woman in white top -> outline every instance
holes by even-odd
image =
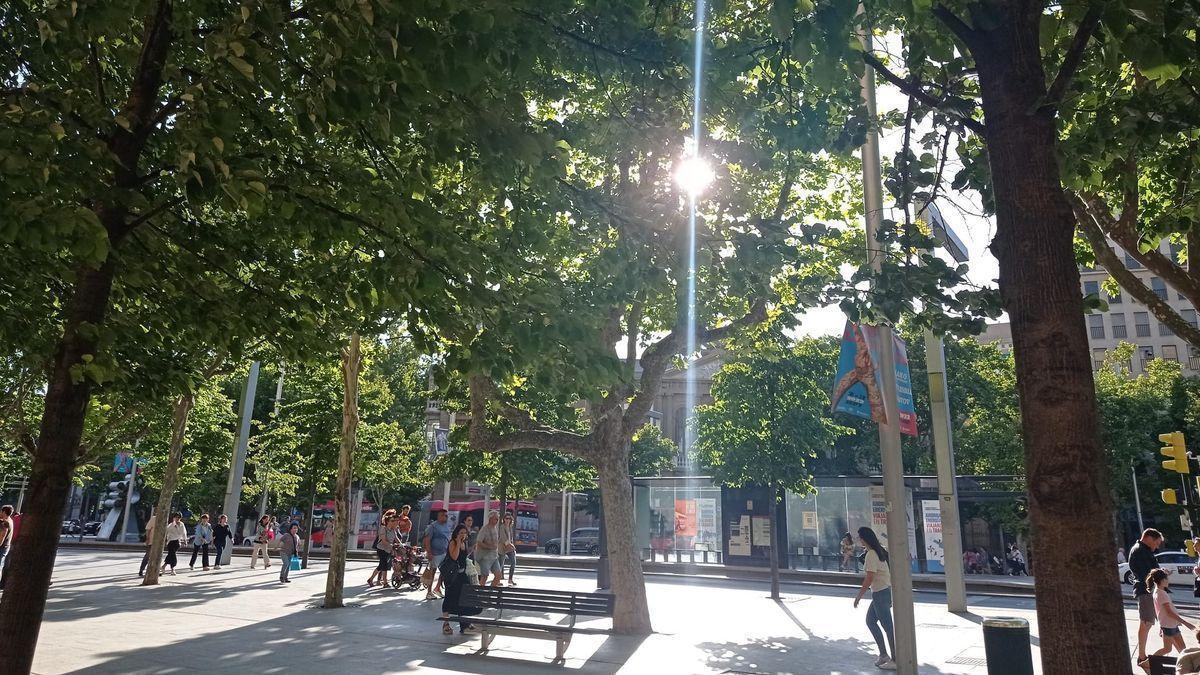
[[[1169,572],[1161,568],[1156,568],[1148,575],[1146,583],[1147,587],[1153,589],[1153,598],[1156,615],[1162,631],[1163,647],[1154,654],[1158,656],[1168,654],[1173,648],[1183,653],[1185,646],[1181,632],[1180,625],[1186,626],[1190,631],[1196,627],[1179,615],[1171,599],[1169,588]]]
[[[176,575],[175,568],[178,562],[176,554],[182,543],[187,541],[188,537],[186,527],[182,522],[182,515],[177,512],[171,514],[170,521],[165,529],[164,536],[166,547],[166,557],[162,572],[168,572],[172,575]]]
[[[871,588],[872,598],[866,614],[866,623],[876,642],[880,653],[875,665],[884,670],[896,670],[896,665],[892,658],[895,647],[894,631],[891,607],[890,573],[888,553],[870,527],[860,527],[858,533],[860,542],[866,550],[864,564],[866,575],[854,601],[854,608],[858,606],[867,589]],[[886,644],[884,639],[886,633]]]

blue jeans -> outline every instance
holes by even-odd
[[[877,644],[881,655],[890,658],[894,656],[894,630],[892,612],[892,600],[890,587],[881,590],[872,592],[872,599],[867,611],[866,620],[867,625]],[[887,637],[887,644],[884,639],[885,632]],[[892,650],[887,649],[889,644]]]

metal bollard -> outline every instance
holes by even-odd
[[[985,653],[988,675],[1033,675],[1034,671],[1032,661],[1029,623],[1025,619],[1009,617],[984,618],[983,625]]]

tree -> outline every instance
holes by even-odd
[[[357,333],[350,336],[349,346],[342,351],[342,364],[344,391],[342,414],[342,430],[339,454],[337,481],[335,487],[335,520],[332,538],[326,588],[323,607],[329,609],[342,607],[346,555],[348,544],[347,539],[350,529],[349,494],[359,418],[358,403],[359,370],[361,366],[360,339]]]
[[[771,496],[771,598],[779,600],[779,553],[777,519],[778,504],[786,489],[803,495],[814,490],[809,462],[828,449],[840,435],[850,431],[833,422],[826,413],[829,405],[828,382],[816,380],[812,374],[825,370],[825,355],[810,342],[802,341],[793,346],[760,343],[734,361],[725,365],[714,378],[712,391],[713,403],[697,409],[697,457],[712,471],[714,479],[721,484],[736,487],[763,485],[768,488]]]
[[[705,38],[713,42],[705,63],[703,128],[692,128],[691,61],[694,16],[678,7],[654,12],[637,3],[620,3],[601,12],[579,9],[565,16],[531,12],[531,21],[552,23],[557,31],[558,64],[545,89],[531,94],[531,105],[543,116],[563,117],[566,173],[540,195],[514,191],[509,198],[515,211],[541,213],[551,227],[545,236],[544,272],[513,280],[514,305],[496,305],[461,331],[444,333],[447,368],[468,380],[470,395],[470,443],[491,454],[526,449],[550,449],[577,457],[595,468],[602,495],[615,604],[614,628],[623,633],[646,633],[651,627],[630,510],[629,447],[633,436],[645,423],[665,371],[677,358],[690,359],[699,348],[747,331],[769,319],[793,323],[792,310],[818,303],[829,285],[837,283],[842,244],[856,237],[816,221],[843,216],[845,153],[862,142],[863,121],[855,92],[818,97],[780,51],[754,48],[771,30],[769,19],[746,3],[730,3],[706,24]],[[688,130],[703,139],[699,150],[715,165],[716,181],[696,204],[696,221],[672,181]],[[587,427],[581,432],[554,427],[520,401],[524,391],[539,391],[561,404],[581,401]]]
[[[0,669],[20,673],[30,668],[67,492],[93,395],[126,377],[172,399],[204,361],[194,355],[228,351],[232,361],[254,340],[277,338],[280,347],[301,355],[310,339],[352,331],[352,306],[385,307],[424,320],[453,317],[502,278],[497,270],[525,265],[520,243],[512,256],[490,255],[496,240],[473,229],[495,202],[495,183],[536,181],[557,169],[545,123],[530,119],[521,95],[547,39],[509,3],[477,3],[461,10],[438,3],[332,2],[239,5],[161,1],[92,5],[9,3],[0,12],[0,96],[9,113],[0,124],[0,191],[3,305],[9,313],[0,334],[7,351],[44,370],[44,407],[37,431],[23,437],[34,456],[26,518],[10,566],[26,581],[0,601],[0,629],[9,641]],[[472,177],[470,189],[442,189],[465,174]]]
[[[1114,52],[1109,66],[1119,69],[1153,44],[1146,34],[1128,35],[1125,29],[1140,10],[1126,3],[1056,4],[1026,0],[871,3],[859,17],[848,2],[822,2],[818,6],[780,1],[803,9],[786,15],[794,20],[787,37],[804,42],[854,68],[862,63],[910,96],[915,118],[929,118],[944,132],[920,138],[931,159],[956,136],[965,138],[956,147],[964,165],[951,188],[978,188],[996,217],[996,234],[991,247],[999,262],[999,292],[1012,324],[1034,550],[1038,564],[1059,571],[1036,586],[1039,628],[1061,647],[1041,654],[1047,672],[1127,672],[1127,644],[1118,583],[1111,560],[1112,522],[1093,382],[1073,242],[1076,221],[1058,162],[1060,111],[1074,106],[1075,91],[1090,87],[1075,84],[1081,63],[1094,52],[1093,37],[1100,35]],[[870,49],[855,53],[844,44],[854,31],[896,33],[900,39],[899,57],[886,61]],[[900,165],[933,165],[923,175],[932,197],[940,189],[940,171],[932,161],[902,159]],[[1069,550],[1060,545],[1081,527],[1093,534]]]

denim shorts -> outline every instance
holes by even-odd
[[[1181,635],[1181,629],[1178,627],[1162,627],[1162,633],[1163,637],[1176,636]]]

